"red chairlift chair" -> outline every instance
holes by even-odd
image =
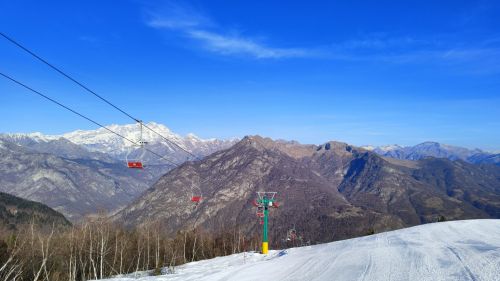
[[[200,202],[202,198],[201,196],[192,196],[191,199],[191,201],[197,204],[200,203]]]
[[[144,168],[142,162],[138,161],[128,161],[127,164],[128,168],[137,169],[142,169]]]

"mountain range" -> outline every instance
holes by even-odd
[[[0,191],[8,193],[27,199],[43,203],[64,214],[69,220],[76,221],[86,215],[95,213],[99,210],[106,212],[120,207],[131,201],[148,187],[148,183],[152,181],[152,177],[148,174],[129,170],[122,163],[105,161],[86,158],[67,158],[53,154],[40,152],[5,140],[0,140]]]
[[[435,221],[439,218],[454,219],[500,217],[500,174],[497,154],[428,142],[412,147],[357,147],[344,143],[332,141],[321,145],[306,145],[291,141],[273,140],[257,136],[250,136],[240,140],[201,139],[192,134],[183,137],[170,131],[167,127],[153,122],[146,124],[163,136],[144,130],[142,136],[148,148],[179,164],[175,166],[161,161],[104,129],[84,131],[80,130],[60,135],[45,135],[40,133],[0,135],[0,190],[27,199],[44,203],[62,213],[73,222],[101,211],[130,226],[137,226],[152,221],[162,221],[174,234],[177,230],[199,227],[214,231],[229,227],[237,227],[248,235],[259,233],[255,209],[251,204],[258,191],[276,191],[280,208],[272,210],[271,227],[274,236],[283,236],[293,225],[310,241],[330,241]],[[141,133],[137,124],[113,125],[107,127],[130,139],[139,140]],[[147,165],[144,170],[126,168],[125,159],[139,159]],[[192,196],[202,196],[201,203],[197,206],[190,201]],[[196,158],[190,157],[183,149],[195,154]]]
[[[88,215],[99,211],[112,212],[124,206],[137,197],[161,176],[175,166],[166,161],[159,161],[155,155],[143,152],[141,148],[132,146],[119,137],[102,128],[97,130],[77,131],[61,135],[44,135],[40,133],[22,134],[0,134],[0,190],[24,198],[44,203],[62,213],[72,221],[77,221]],[[183,138],[162,125],[154,123],[146,124],[171,142],[151,132],[143,132],[143,139],[148,142],[147,147],[175,163],[181,163],[187,160],[187,154],[178,147],[182,147],[198,157],[202,157],[213,152],[230,146],[236,140],[201,139],[191,134]],[[131,140],[139,140],[140,129],[136,124],[130,125],[112,125],[108,127]],[[141,160],[149,168],[142,170],[128,169],[125,162],[128,154],[129,159]],[[177,146],[171,144],[173,141]]]
[[[399,145],[373,146],[363,146],[363,148],[373,151],[380,155],[403,160],[419,160],[427,157],[444,158],[452,160],[462,160],[467,162],[476,164],[487,163],[500,165],[500,153],[487,152],[479,149],[471,149],[434,142],[425,142],[417,145],[404,147]]]
[[[130,159],[139,159],[146,163],[160,165],[169,165],[169,163],[158,159],[158,156],[154,155],[147,151],[145,151],[121,137],[103,128],[93,130],[79,130],[59,135],[45,135],[41,133],[19,134],[4,134],[3,138],[22,145],[27,145],[40,151],[41,147],[44,152],[52,153],[65,157],[74,154],[81,158],[83,149],[83,158],[87,158],[91,155],[95,157],[99,155],[124,161],[127,157]],[[153,122],[145,123],[141,133],[140,124],[113,125],[105,126],[109,129],[128,139],[138,142],[141,140],[147,142],[146,147],[151,150],[163,156],[174,163],[181,163],[193,157],[185,152],[183,149],[188,151],[198,157],[202,157],[210,154],[220,149],[229,147],[237,141],[237,139],[224,140],[214,139],[202,139],[191,133],[183,137],[173,132],[164,125]],[[65,150],[63,155],[57,153],[60,146],[50,146],[51,142],[62,141],[73,144],[73,148]],[[43,146],[49,147],[44,150]],[[154,131],[145,128],[146,126]],[[79,149],[80,154],[77,154]]]
[[[368,150],[337,142],[331,142],[318,146],[271,140],[257,136],[250,136],[245,138],[230,148],[216,152],[200,161],[189,161],[160,178],[154,185],[116,215],[115,219],[129,225],[139,226],[149,222],[162,222],[173,232],[179,229],[188,229],[199,227],[213,231],[235,227],[247,235],[255,235],[259,228],[252,203],[258,191],[276,191],[280,207],[271,211],[270,227],[273,237],[285,237],[288,229],[294,227],[307,239],[315,242],[330,241],[436,221],[440,219],[500,218],[500,167],[493,165],[474,165],[461,160],[451,161],[445,158],[426,158],[415,161],[402,160],[381,156]],[[202,196],[202,202],[196,206],[189,201],[192,195]]]

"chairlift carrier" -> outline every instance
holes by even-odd
[[[147,143],[147,142],[143,140],[143,123],[142,121],[138,121],[140,129],[140,135],[139,139],[137,143],[141,150],[142,151],[140,156],[136,159],[130,160],[128,158],[129,154],[133,151],[129,151],[126,156],[127,167],[133,169],[143,169],[144,167],[143,160],[145,153],[144,145],[148,144]]]
[[[201,187],[202,183],[201,181],[197,187],[198,188],[193,188],[193,186],[191,186],[191,197],[190,201],[194,203],[195,204],[195,208],[199,205],[203,198]],[[195,193],[195,189],[199,190]]]

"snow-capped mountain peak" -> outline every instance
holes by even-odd
[[[19,143],[34,142],[46,142],[63,139],[83,147],[92,152],[96,152],[105,153],[119,159],[124,159],[129,156],[136,158],[143,154],[144,159],[148,159],[151,161],[157,161],[158,157],[150,153],[146,153],[136,144],[141,140],[147,142],[146,147],[160,155],[164,155],[176,163],[180,163],[192,157],[183,150],[186,150],[197,156],[205,156],[218,150],[226,148],[237,142],[237,139],[224,140],[216,139],[203,139],[190,132],[184,137],[171,131],[168,127],[162,124],[154,122],[143,123],[142,134],[139,123],[121,125],[115,124],[109,125],[104,128],[99,128],[95,130],[77,130],[59,135],[45,135],[40,132],[24,134],[20,133],[12,134],[7,134],[9,140]],[[119,136],[112,132],[116,132]]]
[[[79,130],[61,135],[63,137],[77,144],[87,146],[89,149],[103,152],[112,153],[116,151],[125,151],[137,146],[130,141],[139,142],[141,139],[141,130],[139,124],[131,124],[121,125],[113,124],[105,127],[126,138],[127,140],[103,128],[100,128],[96,130]],[[163,137],[171,141],[184,148],[186,148],[184,144],[184,137],[174,133],[164,125],[153,122],[149,123],[146,123],[142,130],[142,140],[151,143],[168,143]]]
[[[364,149],[366,150],[378,152],[386,152],[403,148],[402,146],[395,144],[391,145],[378,146],[370,145],[365,145],[360,147]]]
[[[45,135],[39,132],[32,132],[34,133],[29,133],[25,134],[21,133],[8,133],[4,135],[8,135],[10,139],[20,141],[28,139],[32,141],[39,142],[47,142],[53,140],[55,140],[59,138],[58,136]]]
[[[376,147],[372,145],[364,145],[360,147],[362,148],[369,151],[373,151]]]
[[[391,145],[380,146],[375,149],[377,149],[381,151],[387,152],[388,151],[396,150],[397,149],[401,149],[402,147],[402,146],[395,144]]]
[[[461,160],[473,163],[480,163],[484,162],[491,163],[498,163],[498,156],[493,153],[486,152],[477,148],[471,149],[430,141],[425,142],[412,146],[391,145],[374,147],[375,146],[364,146],[363,148],[373,151],[381,155],[388,157],[407,160],[418,160],[426,157],[447,158],[451,160]]]

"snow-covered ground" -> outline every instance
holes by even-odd
[[[285,255],[280,256],[278,251],[271,251],[267,256],[255,253],[238,254],[191,263],[177,267],[174,274],[152,277],[140,277],[139,280],[148,281],[175,280],[236,280],[240,281],[261,280],[374,280],[420,280],[500,280],[500,220],[468,220],[429,224],[353,239],[306,247],[287,249]],[[138,280],[132,276],[110,279],[114,281]]]

